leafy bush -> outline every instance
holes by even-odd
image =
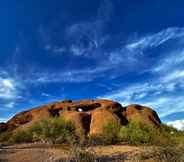
[[[12,135],[12,133],[10,132],[4,132],[0,134],[0,143],[4,143],[8,142]]]
[[[29,131],[32,135],[34,141],[39,141],[57,143],[70,142],[74,140],[75,138],[75,128],[72,122],[65,121],[59,118],[55,118],[51,119],[45,119],[38,122],[32,125],[32,126],[29,130]]]
[[[12,134],[8,141],[10,143],[18,143],[31,142],[32,140],[32,134],[28,131],[20,130]]]
[[[72,122],[65,121],[59,118],[53,118],[51,119],[45,119],[34,123],[31,127],[24,130],[20,130],[15,132],[9,133],[11,132],[0,134],[0,142],[17,143],[32,142],[37,141],[54,143],[75,142],[75,139],[77,139],[75,135],[75,128]]]
[[[164,125],[159,128],[157,128],[153,126],[137,122],[131,122],[126,126],[121,127],[119,134],[119,138],[123,141],[128,142],[131,144],[135,144],[137,145],[141,144],[158,145],[171,145],[175,143],[174,141],[173,134],[173,133],[177,134],[177,130],[176,130],[173,128],[168,127]]]
[[[119,140],[118,134],[120,130],[121,126],[119,123],[108,122],[108,123],[104,125],[103,129],[103,133],[99,135],[90,135],[89,138],[89,143],[95,145],[101,144],[104,145],[114,144],[118,142]]]

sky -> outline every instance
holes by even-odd
[[[6,121],[16,113],[33,107],[55,101],[66,99],[71,99],[76,100],[90,98],[101,98],[112,99],[119,102],[123,105],[134,103],[150,106],[157,111],[162,121],[182,128],[184,124],[184,56],[184,14],[183,10],[184,6],[184,1],[180,0],[138,0],[76,0],[7,0],[1,1],[0,10],[0,121]]]

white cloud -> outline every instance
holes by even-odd
[[[178,129],[179,130],[184,130],[184,120],[177,120],[175,121],[166,122],[168,123],[166,124],[174,127]]]
[[[184,70],[176,70],[172,72],[171,72],[164,77],[163,76],[162,81],[167,82],[174,81],[172,80],[177,80],[176,83],[178,80],[179,79],[184,79]]]
[[[7,110],[15,107],[16,103],[21,100],[23,99],[22,95],[21,93],[24,88],[24,85],[22,81],[19,80],[21,79],[16,78],[15,75],[9,76],[11,75],[7,72],[1,70],[0,75],[0,110]],[[25,98],[25,95],[24,96]]]
[[[43,83],[60,82],[67,82],[72,83],[89,82],[100,77],[104,77],[102,76],[106,75],[102,73],[110,69],[106,66],[99,66],[95,68],[82,69],[78,70],[76,70],[64,71],[51,73],[43,72],[40,73],[32,72],[32,79],[26,80],[28,82],[39,83]]]
[[[143,50],[147,48],[150,48],[157,47],[166,42],[169,40],[179,38],[184,37],[184,28],[171,27],[166,29],[165,29],[155,34],[150,34],[139,39],[135,40],[134,40],[126,46],[128,49],[133,50],[140,49],[138,50]]]
[[[14,80],[9,78],[0,78],[0,98],[6,99],[10,99],[15,97],[16,95],[16,90],[15,86],[16,84]]]
[[[178,68],[178,65],[182,65],[184,62],[184,49],[182,48],[183,49],[178,49],[166,54],[166,57],[160,59],[160,60],[158,64],[157,66],[156,64],[156,68],[155,66],[152,71],[155,72],[160,73],[160,72],[164,73],[168,71],[173,69],[174,68]]]

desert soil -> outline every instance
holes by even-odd
[[[0,148],[0,162],[61,162],[61,159],[67,159],[70,154],[69,150],[67,146],[51,146],[44,144],[20,144],[22,145],[2,146]],[[131,157],[141,152],[141,148],[135,147],[136,146],[116,145],[112,145],[110,146],[102,146],[90,147],[85,150],[87,150],[93,152],[98,158],[99,156],[100,161],[104,161],[112,162],[110,161],[117,162],[125,162],[123,159],[128,158],[126,157]],[[126,162],[130,161],[126,159]]]

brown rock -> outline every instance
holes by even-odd
[[[107,125],[109,123],[114,123],[116,124],[120,122],[120,119],[114,114],[110,111],[104,108],[100,108],[95,110],[92,112],[91,120],[90,131],[90,135],[98,135],[103,134],[104,129],[105,125]]]
[[[150,124],[153,125],[158,126],[162,123],[161,122],[156,112],[150,108],[148,107],[135,104],[131,105],[130,105],[126,107],[126,112],[123,112],[126,117],[128,121],[135,121],[142,122],[146,124]]]
[[[67,121],[69,121],[73,122],[79,133],[87,134],[89,132],[91,119],[91,115],[90,115],[87,113],[82,112],[70,111],[63,111],[65,112],[61,112],[60,115],[61,118]]]
[[[77,128],[79,130],[85,134],[89,133],[92,134],[99,134],[103,133],[103,129],[105,124],[110,123],[108,122],[120,123],[125,126],[130,121],[141,121],[141,122],[159,126],[161,122],[156,112],[151,109],[151,108],[139,105],[130,105],[126,107],[123,107],[118,103],[110,100],[98,99],[96,100],[82,100],[78,101],[66,100],[52,103],[45,105],[23,112],[19,113],[16,115],[6,123],[0,124],[0,132],[8,130],[10,131],[20,129],[24,129],[30,126],[35,122],[45,118],[60,117],[64,119],[73,121]]]

